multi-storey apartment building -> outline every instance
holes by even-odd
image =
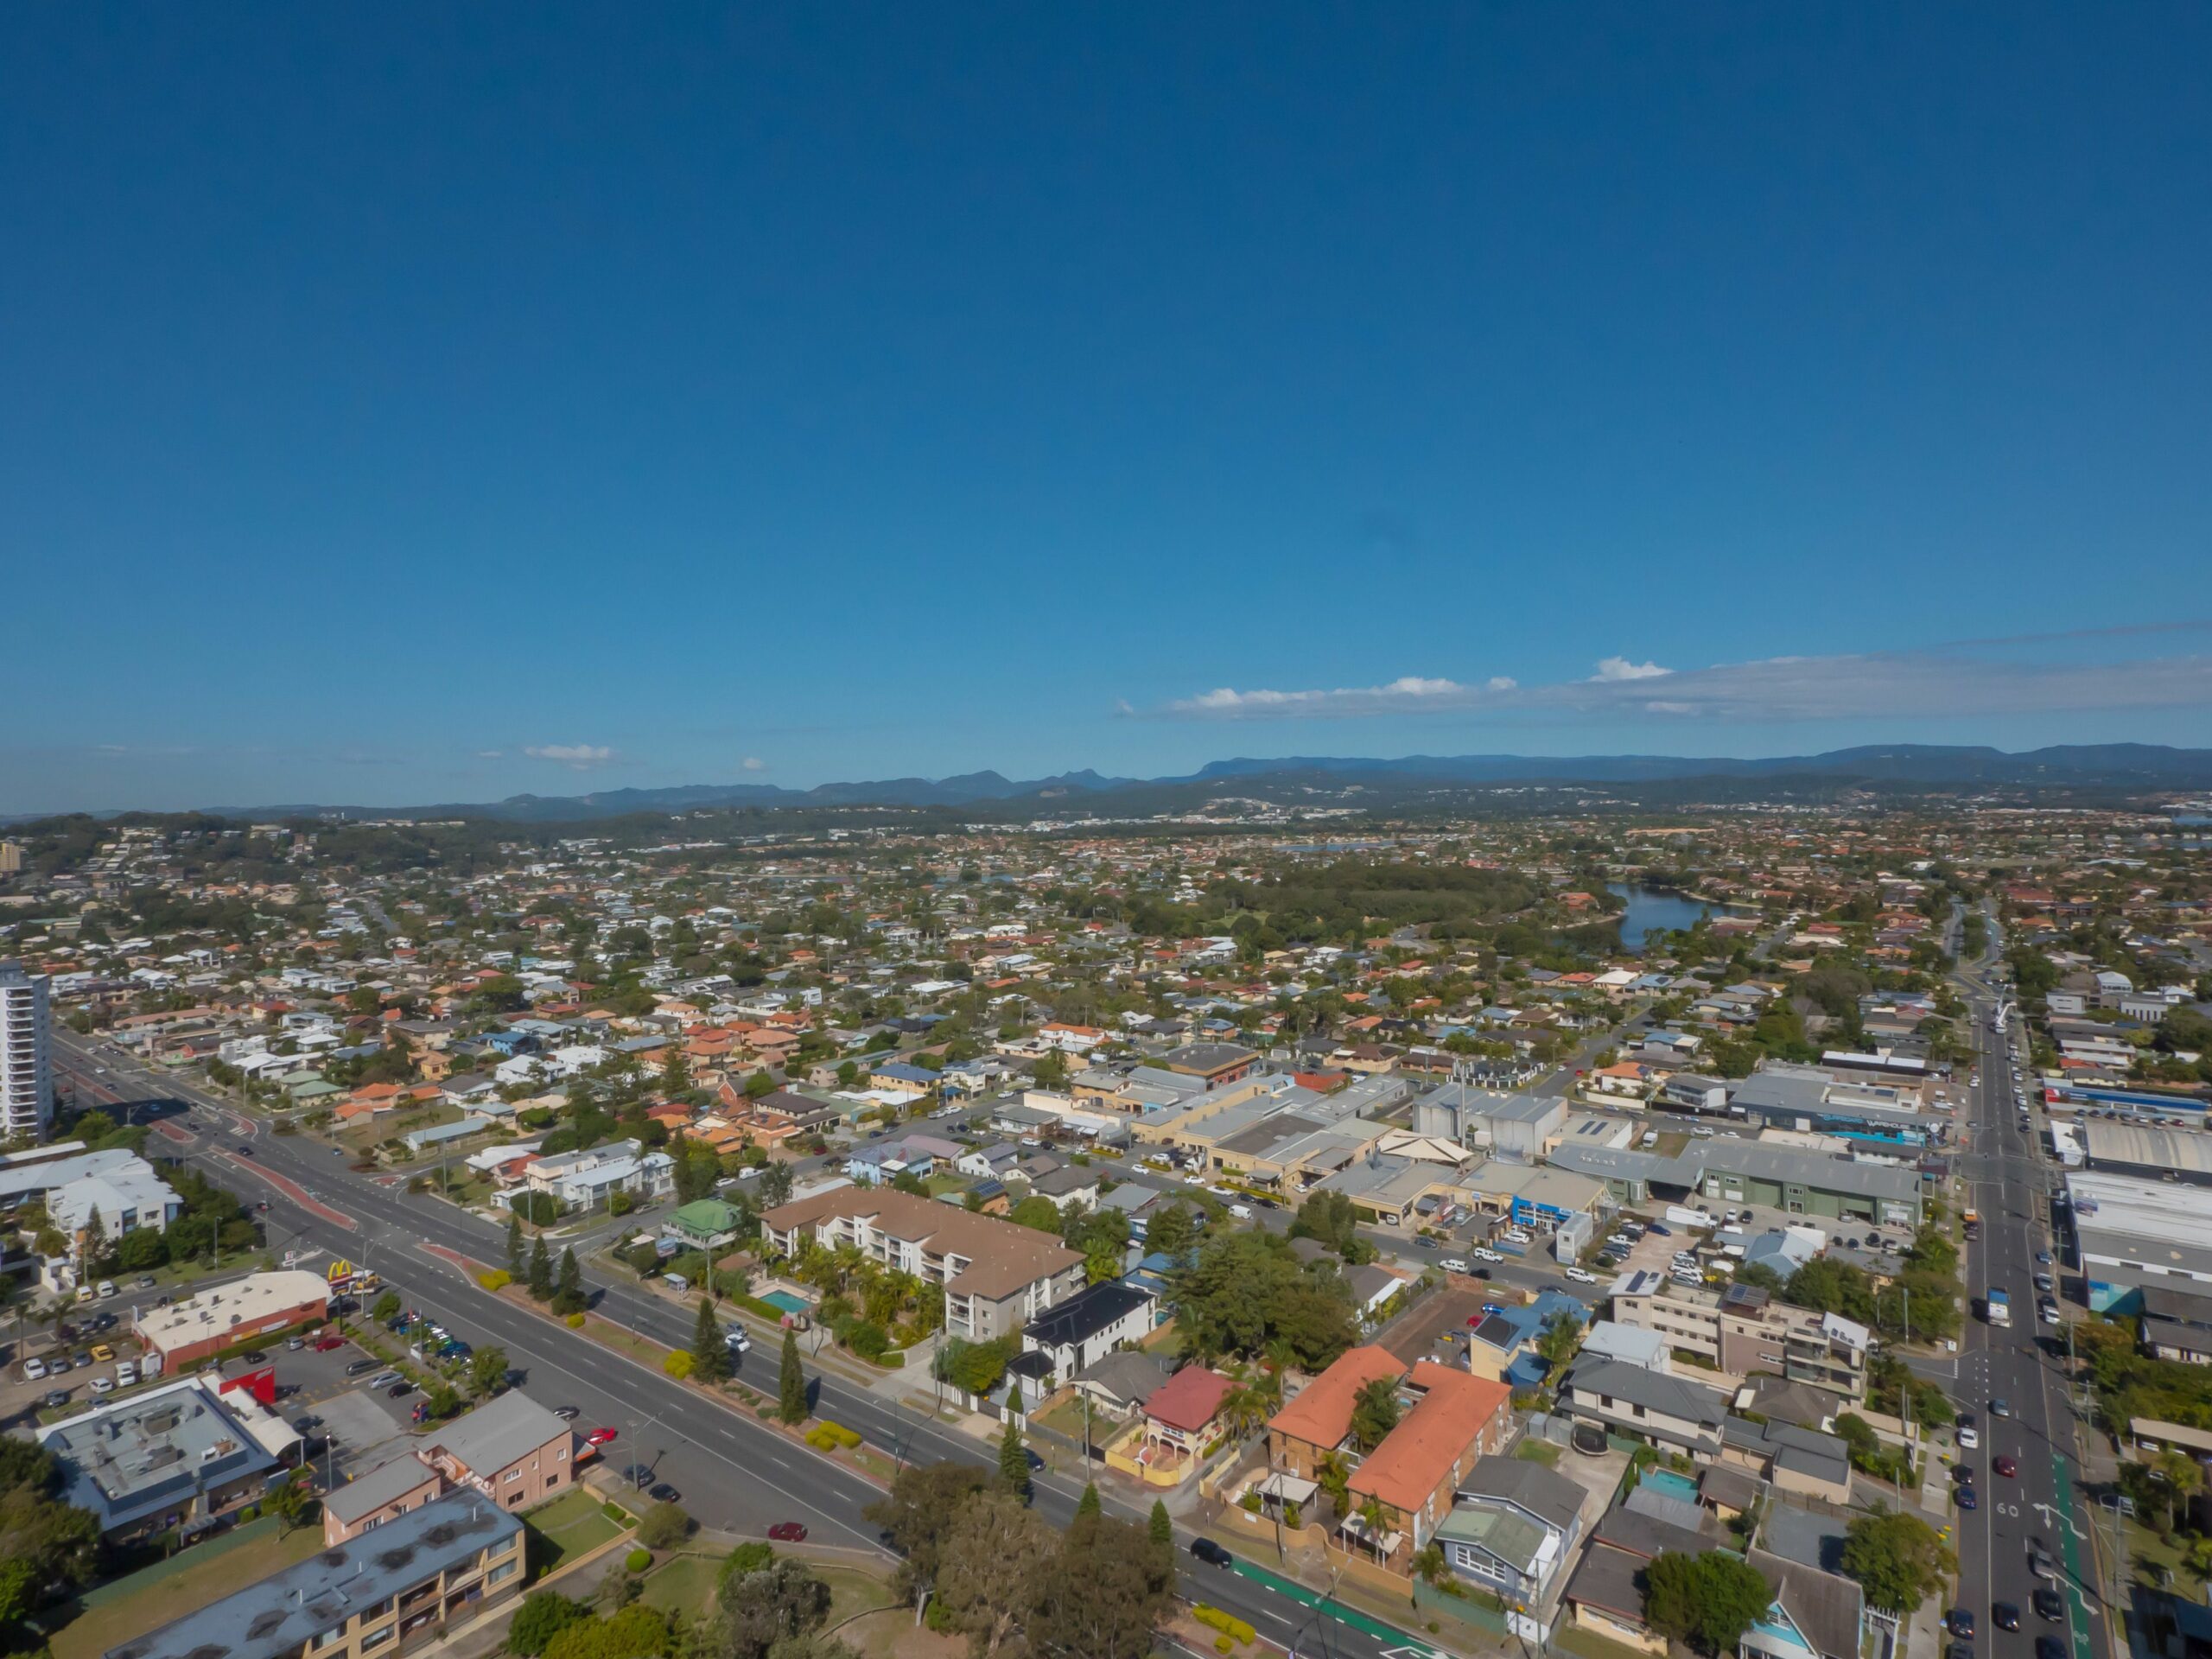
[[[28,974],[17,961],[0,962],[0,1137],[13,1141],[42,1141],[50,1130],[54,1102],[50,1047],[50,1015],[48,980]]]
[[[1035,1316],[1076,1294],[1084,1287],[1084,1256],[1045,1233],[883,1185],[837,1187],[767,1211],[761,1217],[763,1237],[772,1250],[792,1255],[810,1239],[829,1246],[849,1243],[874,1261],[945,1287],[947,1330],[979,1342],[1018,1332]]]
[[[1721,1373],[1738,1378],[1758,1372],[1768,1372],[1834,1392],[1853,1402],[1865,1399],[1869,1331],[1853,1321],[1776,1301],[1764,1287],[1734,1285],[1720,1290],[1681,1285],[1656,1272],[1635,1272],[1624,1274],[1612,1287],[1612,1317],[1618,1323],[1660,1334],[1673,1350],[1697,1357]]]

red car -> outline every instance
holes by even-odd
[[[2016,1459],[2009,1456],[1998,1456],[1993,1459],[1993,1468],[1999,1476],[2007,1478],[2016,1478],[2018,1473],[2018,1465]]]
[[[777,1541],[795,1542],[804,1541],[808,1535],[808,1529],[796,1522],[786,1521],[772,1525],[766,1533],[769,1538]]]
[[[346,1345],[346,1339],[341,1337],[331,1336],[318,1339],[313,1345],[315,1352],[328,1352]]]
[[[595,1446],[607,1445],[619,1437],[618,1428],[611,1427],[601,1427],[592,1429],[585,1437],[588,1444]]]

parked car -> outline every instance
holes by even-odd
[[[90,1384],[90,1393],[96,1397],[104,1397],[114,1391],[115,1384],[111,1378],[103,1376],[94,1378]]]
[[[1959,1508],[1963,1510],[1978,1510],[1978,1498],[1974,1489],[1970,1485],[1960,1485],[1955,1491]]]
[[[115,1374],[115,1379],[118,1387],[133,1387],[139,1381],[137,1366],[135,1362],[124,1361],[118,1364]]]
[[[1440,1260],[1439,1266],[1447,1273],[1465,1274],[1471,1265],[1465,1259],[1456,1257],[1446,1257]]]
[[[594,1428],[585,1437],[588,1444],[595,1446],[607,1445],[619,1437],[620,1430],[613,1427],[608,1426]]]
[[[383,1388],[402,1380],[401,1374],[395,1370],[387,1369],[380,1371],[370,1379],[368,1386],[372,1388]],[[354,1368],[349,1367],[349,1373]],[[371,1364],[378,1363],[372,1360]]]
[[[2020,1627],[2019,1611],[2017,1605],[2010,1602],[2000,1601],[1993,1604],[1992,1609],[1993,1624],[1999,1629],[2017,1631]]]
[[[115,1357],[114,1351],[111,1346],[105,1344],[96,1344],[89,1350],[89,1358],[92,1361],[103,1364],[111,1363]]]
[[[1195,1558],[1217,1567],[1226,1567],[1231,1565],[1234,1558],[1224,1547],[1209,1538],[1200,1537],[1193,1540],[1189,1551]]]
[[[375,1358],[366,1358],[348,1363],[345,1373],[349,1378],[378,1369],[382,1363]]]
[[[1977,1449],[1980,1444],[1978,1431],[1970,1424],[1962,1422],[1956,1427],[1956,1444],[1962,1449]]]
[[[118,1295],[118,1288],[111,1280],[101,1280],[96,1287],[97,1295],[103,1300],[111,1299]]]
[[[1567,1267],[1565,1270],[1565,1276],[1571,1281],[1582,1283],[1598,1283],[1598,1275],[1591,1271],[1578,1265]]]
[[[346,1338],[333,1335],[319,1338],[313,1344],[314,1351],[319,1353],[333,1351],[346,1345]]]

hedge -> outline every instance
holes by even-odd
[[[582,1329],[586,1321],[586,1315],[582,1310],[564,1316],[564,1323],[571,1329]]]
[[[663,1363],[665,1373],[671,1377],[680,1381],[688,1378],[694,1369],[695,1362],[694,1356],[686,1351],[677,1350],[667,1354]]]
[[[604,1503],[602,1506],[604,1515],[618,1525],[626,1528],[632,1524],[632,1518],[624,1509],[610,1500]]]
[[[512,1281],[511,1274],[503,1268],[495,1268],[478,1275],[478,1282],[486,1291],[496,1292],[505,1287]]]
[[[786,1311],[749,1294],[727,1298],[737,1306],[768,1321],[771,1325],[779,1326],[787,1316]]]
[[[1230,1637],[1242,1643],[1249,1645],[1255,1639],[1256,1631],[1249,1623],[1224,1611],[1204,1604],[1200,1604],[1193,1608],[1193,1617],[1200,1623],[1222,1632],[1224,1637]]]
[[[822,1450],[854,1449],[862,1443],[862,1435],[836,1422],[824,1420],[805,1435],[806,1442]]]
[[[906,1352],[899,1350],[891,1350],[876,1356],[868,1357],[873,1363],[885,1370],[902,1369],[906,1363]]]

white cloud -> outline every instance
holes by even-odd
[[[1567,717],[1770,721],[1992,715],[2212,705],[2212,657],[2183,656],[2096,663],[2069,661],[2047,655],[2008,661],[1944,649],[1768,659],[1677,671],[1609,658],[1593,677],[1525,687],[1501,676],[1477,684],[1414,676],[1370,688],[1294,690],[1217,689],[1147,711],[1152,717],[1196,720],[1355,718],[1421,714],[1541,713]]]
[[[1465,707],[1484,697],[1513,691],[1516,683],[1506,677],[1494,677],[1479,685],[1465,684],[1446,678],[1407,676],[1377,687],[1289,691],[1220,688],[1166,706],[1163,713],[1196,718],[1233,718],[1318,717],[1374,715],[1401,711],[1419,712],[1429,708]]]
[[[557,763],[578,771],[589,770],[609,764],[615,760],[615,751],[610,747],[588,745],[556,745],[526,746],[522,753],[530,758]]]
[[[488,760],[503,758],[503,751],[497,749],[488,749],[476,751],[476,758]]]
[[[758,772],[766,770],[766,762],[758,756],[747,756],[741,761],[741,769],[748,772]]]

